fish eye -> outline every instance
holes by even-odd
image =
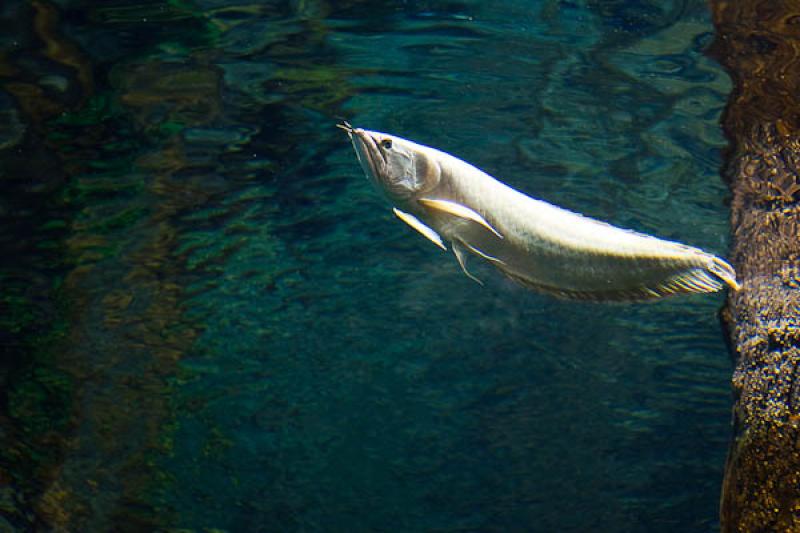
[[[389,139],[384,139],[380,144],[384,149],[388,150],[392,148],[392,141]]]

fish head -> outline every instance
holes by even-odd
[[[438,163],[425,147],[393,135],[353,127],[346,123],[338,126],[347,132],[354,147],[358,159],[369,180],[393,203],[405,203],[422,193],[435,187],[439,182],[441,171]]]

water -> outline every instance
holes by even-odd
[[[94,531],[609,531],[714,531],[729,425],[731,368],[716,315],[722,295],[679,297],[648,305],[604,305],[560,301],[525,291],[487,269],[476,268],[485,288],[464,277],[455,261],[396,220],[364,177],[337,120],[399,135],[451,152],[529,194],[603,220],[724,254],[727,248],[726,190],[718,176],[723,139],[717,124],[731,84],[718,65],[703,55],[713,31],[704,1],[371,2],[306,0],[241,4],[223,0],[152,2],[11,1],[2,4],[0,165],[6,190],[0,198],[3,368],[0,469],[0,509],[8,527]]]

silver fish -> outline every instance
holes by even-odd
[[[444,250],[448,241],[460,266],[466,275],[480,283],[467,269],[467,257],[471,254],[489,263],[511,279],[533,290],[571,299],[631,301],[652,299],[678,293],[704,293],[718,291],[726,284],[734,290],[740,289],[733,268],[723,260],[700,249],[615,227],[530,197],[504,184],[475,167],[447,153],[388,134],[355,128],[345,123],[337,126],[348,133],[359,161],[367,176],[392,204],[394,213],[403,221]]]

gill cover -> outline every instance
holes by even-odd
[[[337,126],[346,131],[350,137],[362,167],[370,180],[391,200],[404,201],[423,191],[429,190],[439,184],[440,172],[437,162],[426,155],[423,147],[410,141],[379,132],[354,128],[346,123]]]
[[[416,154],[400,141],[388,135],[369,132],[378,136],[378,150],[385,163],[385,169],[383,175],[379,176],[387,193],[390,197],[407,198],[422,188],[424,176],[417,173]]]

